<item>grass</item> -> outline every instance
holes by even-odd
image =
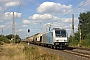
[[[25,51],[25,55],[27,60],[63,60],[63,58],[59,58],[61,57],[59,55],[55,55],[39,47],[31,46],[25,46],[24,51]]]
[[[0,48],[0,60],[63,60],[63,58],[58,55],[55,55],[43,49],[32,45],[18,44],[12,45],[14,44],[3,44],[5,45],[1,45]]]
[[[24,46],[19,44],[14,44],[16,45],[10,44],[3,44],[5,45],[0,46],[0,60],[21,60],[25,59],[25,54],[23,54],[23,50]]]

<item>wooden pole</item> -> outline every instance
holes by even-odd
[[[74,14],[72,14],[72,38],[74,35]]]
[[[81,34],[81,28],[80,31],[80,46],[81,48],[81,43],[82,39]]]

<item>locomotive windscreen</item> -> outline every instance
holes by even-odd
[[[64,30],[55,30],[56,37],[66,37],[66,31]]]

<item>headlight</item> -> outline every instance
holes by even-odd
[[[67,42],[67,40],[64,40],[64,42]]]
[[[65,39],[64,42],[66,41]]]

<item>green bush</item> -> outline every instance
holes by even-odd
[[[11,44],[12,43],[16,42],[14,43],[20,43],[21,41],[21,39],[15,39],[15,42],[14,40],[10,40]]]
[[[76,46],[80,43],[79,42],[78,40],[74,40],[70,42],[69,45],[72,46]]]
[[[79,44],[79,40],[78,40],[77,36],[72,36],[74,37],[70,36],[69,39],[69,46],[77,46]]]
[[[16,42],[14,43],[20,43],[21,41],[21,39],[19,35],[15,35],[15,36],[11,34],[5,36],[10,40],[11,40],[12,43]],[[15,37],[15,42],[12,38],[12,36]]]
[[[16,39],[15,42],[16,43],[20,43],[22,41],[20,39]]]
[[[82,40],[81,44],[82,46],[86,46],[86,47],[90,46],[90,40],[86,39],[87,40]]]
[[[0,41],[6,43],[10,43],[9,39],[4,36],[0,36]]]

